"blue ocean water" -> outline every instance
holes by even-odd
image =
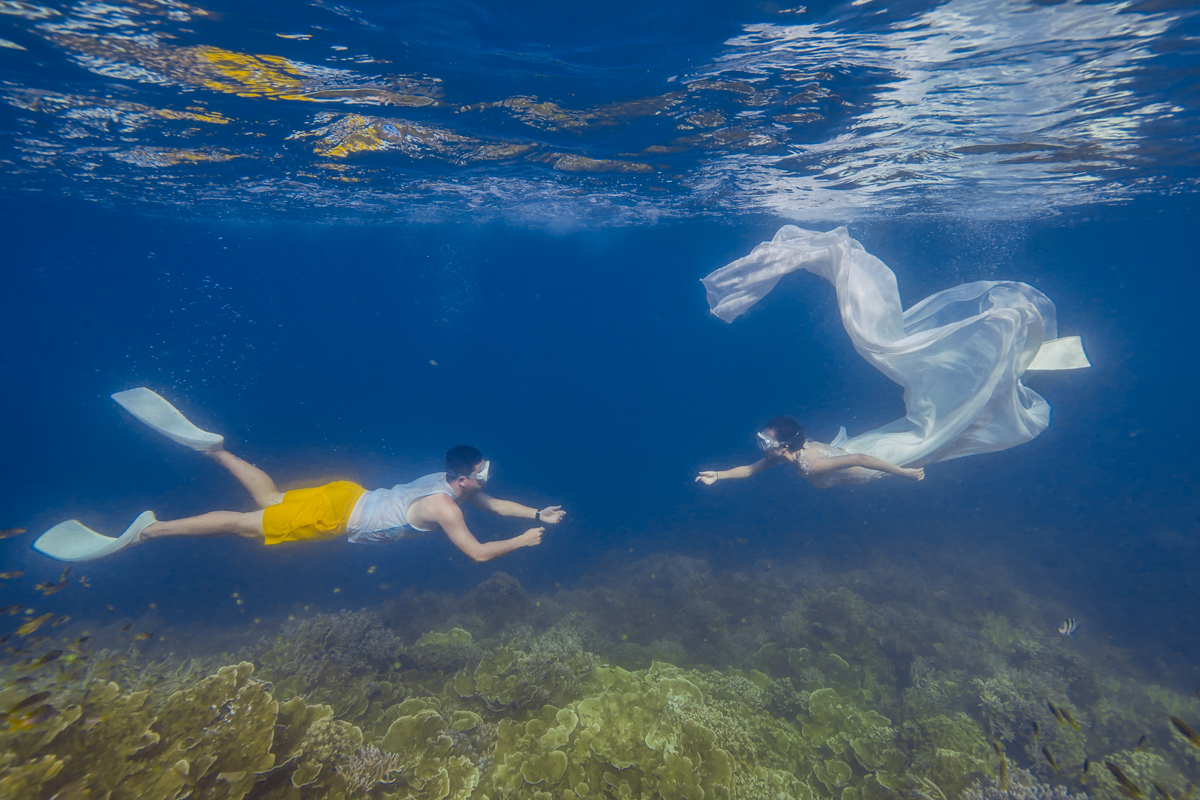
[[[0,542],[2,569],[26,574],[3,583],[4,598],[98,627],[129,619],[183,638],[199,630],[258,636],[293,613],[376,607],[403,591],[465,593],[501,570],[537,594],[593,583],[655,553],[702,558],[723,576],[764,573],[803,559],[837,573],[889,567],[1017,589],[1045,605],[1048,635],[1066,612],[1156,680],[1189,692],[1200,684],[1200,642],[1192,613],[1200,570],[1191,398],[1196,395],[1193,244],[1197,177],[1197,20],[1193,3],[1048,2],[658,3],[205,3],[0,3],[0,197],[4,234],[4,507],[0,527],[30,531]],[[754,460],[754,431],[776,413],[795,414],[823,442],[844,425],[857,434],[904,415],[900,390],[853,352],[827,283],[794,275],[733,326],[710,316],[699,279],[768,239],[786,222],[824,231],[840,224],[895,271],[906,305],[963,281],[1010,279],[1034,284],[1057,303],[1060,335],[1082,335],[1093,368],[1028,378],[1054,409],[1050,429],[1020,448],[929,466],[926,480],[817,491],[784,471],[704,489],[694,473]],[[114,536],[145,508],[166,519],[252,504],[217,466],[143,427],[108,398],[133,386],[150,386],[289,489],[349,478],[373,489],[437,471],[447,447],[471,442],[493,460],[490,493],[531,505],[563,504],[569,517],[534,547],[479,566],[437,536],[382,548],[332,542],[270,549],[233,538],[158,542],[73,568],[90,582],[44,599],[31,584],[56,580],[63,566],[29,550],[32,536],[69,517]],[[524,525],[467,509],[468,522],[481,540],[515,536]]]

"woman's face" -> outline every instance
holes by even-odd
[[[774,446],[764,449],[764,454],[767,459],[777,459],[786,457],[789,451],[787,447],[779,443]],[[763,430],[763,434],[768,437],[773,442],[777,443],[779,439],[778,431],[769,428]]]

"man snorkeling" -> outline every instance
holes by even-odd
[[[53,558],[72,561],[90,560],[147,540],[179,536],[235,535],[272,545],[285,542],[333,539],[342,536],[355,543],[384,543],[442,530],[456,547],[477,563],[487,561],[522,547],[535,546],[541,542],[545,524],[558,524],[566,514],[560,505],[537,509],[487,495],[483,490],[489,478],[490,463],[477,448],[464,445],[452,448],[445,455],[445,472],[434,473],[391,488],[368,491],[351,481],[337,481],[323,486],[280,492],[269,474],[225,450],[223,437],[197,429],[163,398],[144,388],[114,395],[116,400],[153,429],[198,450],[228,470],[249,492],[261,510],[251,512],[215,511],[183,519],[159,522],[150,511],[143,513],[120,538],[105,537],[74,520],[57,525],[34,542],[34,548]],[[459,505],[464,501],[501,516],[531,519],[538,525],[510,539],[481,543],[469,530]]]

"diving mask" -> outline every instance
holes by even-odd
[[[452,480],[461,477],[472,478],[482,484],[487,482],[489,476],[490,464],[490,460],[484,460],[480,468],[476,472],[472,473],[463,474],[452,472],[447,472],[447,478]]]
[[[770,452],[783,447],[782,443],[766,432],[758,432],[756,436],[758,447],[764,452]]]

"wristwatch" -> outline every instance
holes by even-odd
[[[541,521],[540,516],[540,509],[535,509],[535,515],[534,519],[539,522]]]

